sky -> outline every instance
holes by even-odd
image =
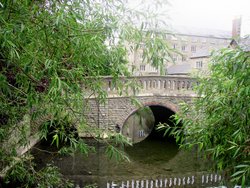
[[[165,6],[160,9],[170,17],[167,22],[174,26],[174,25],[183,26],[190,26],[192,27],[216,29],[230,31],[232,30],[232,22],[233,18],[237,16],[241,16],[242,20],[241,35],[243,36],[250,33],[250,0],[168,0],[170,4],[169,6]],[[129,0],[132,4],[135,3],[135,0]],[[157,0],[151,0],[153,2]]]

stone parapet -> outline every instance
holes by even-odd
[[[114,79],[111,77],[102,77],[102,87],[104,91],[107,91],[108,98],[118,97],[131,96],[154,96],[158,95],[163,96],[172,96],[195,95],[193,90],[194,86],[198,84],[193,78],[185,76],[135,76],[131,77],[121,77],[118,79]],[[92,98],[96,98],[93,95]],[[88,95],[88,92],[85,93]]]

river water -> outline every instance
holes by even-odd
[[[105,153],[105,146],[92,140],[86,140],[87,143],[96,147],[96,152],[91,152],[87,157],[77,153],[72,156],[60,156],[39,152],[35,149],[33,153],[35,156],[37,163],[42,166],[48,163],[52,163],[60,168],[61,172],[68,178],[74,181],[76,187],[83,187],[87,185],[92,185],[92,187],[117,187],[135,187],[133,188],[146,187],[208,187],[220,185],[223,181],[223,177],[216,173],[209,172],[209,163],[206,162],[199,157],[196,151],[192,150],[193,151],[180,150],[177,145],[173,141],[166,139],[158,139],[153,137],[149,137],[141,142],[136,144],[132,147],[124,148],[131,161],[129,162],[118,162],[115,160],[108,159]],[[37,146],[41,149],[48,147],[41,144]]]

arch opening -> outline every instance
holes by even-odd
[[[171,141],[175,140],[171,137],[167,135],[164,138],[164,130],[160,131],[156,129],[157,125],[161,123],[166,123],[171,126],[173,126],[174,122],[172,117],[175,113],[173,110],[163,105],[157,104],[149,105],[147,105],[137,110],[130,115],[125,122],[122,128],[122,134],[130,138],[133,143],[138,143],[146,139],[150,139],[165,140]]]
[[[161,124],[160,123],[164,124],[165,123],[171,126],[175,125],[172,117],[175,113],[175,112],[166,107],[159,105],[152,105],[148,107],[151,109],[151,110],[154,116],[155,121],[153,126],[154,126],[151,133],[149,135],[147,139],[154,139],[161,140],[165,140],[165,139],[173,141],[174,139],[171,137],[167,135],[164,138],[164,130],[158,131],[160,130],[156,130],[157,125]]]

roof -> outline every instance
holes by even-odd
[[[171,75],[174,74],[187,74],[191,72],[191,65],[189,64],[178,64],[180,65],[174,64],[176,65],[173,65],[168,68],[167,69],[167,74]]]
[[[216,29],[202,28],[193,27],[185,26],[174,26],[172,30],[174,34],[175,33],[181,35],[199,36],[202,37],[209,37],[220,38],[231,39],[232,36],[231,31],[220,30]]]
[[[203,28],[187,26],[176,26],[178,25],[173,26],[169,26],[157,25],[157,27],[153,27],[146,29],[149,30],[153,30],[162,33],[164,33],[172,35],[178,35],[189,36],[204,37],[211,38],[226,39],[230,39],[232,38],[232,34],[231,30],[223,30],[207,28]]]
[[[204,49],[206,48],[202,49],[199,49],[195,54],[194,52],[190,58],[191,59],[199,58],[206,57],[210,57],[211,53],[207,50],[209,49]]]
[[[250,36],[246,36],[248,37],[241,38],[239,42],[239,46],[245,51],[250,52]]]
[[[232,40],[230,43],[231,46],[234,47],[239,46],[242,50],[246,52],[250,52],[250,36],[246,36],[246,37],[238,39],[239,40],[233,39]]]

